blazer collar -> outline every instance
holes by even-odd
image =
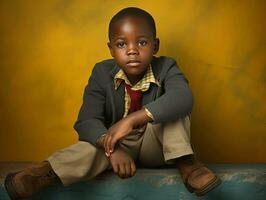
[[[117,74],[120,69],[115,62],[114,60],[114,65],[111,71],[110,70],[110,74],[112,78],[112,80],[113,80],[116,74],[116,72]]]

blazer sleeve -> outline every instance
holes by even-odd
[[[181,117],[184,117],[188,115],[192,112],[193,104],[193,96],[188,84],[188,81],[178,67],[175,61],[172,61],[163,81],[161,85],[161,89],[165,91],[160,97],[149,103],[144,106],[150,111],[154,118],[153,124],[162,123],[176,120]]]
[[[95,145],[98,137],[107,131],[104,123],[105,119],[104,115],[105,111],[105,99],[106,95],[103,86],[100,85],[99,81],[101,76],[97,70],[97,64],[96,64],[89,79],[88,83],[85,88],[83,96],[83,102],[78,115],[78,118],[74,125],[74,129],[78,132],[80,142],[81,141],[86,141],[91,143]]]

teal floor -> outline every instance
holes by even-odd
[[[134,177],[127,179],[121,179],[110,172],[107,172],[95,178],[94,180],[77,183],[65,188],[61,185],[50,187],[30,199],[31,200],[113,200],[194,200],[198,199],[207,200],[266,200],[266,164],[246,165],[207,165],[215,171],[222,181],[221,185],[203,197],[198,197],[193,194],[189,193],[183,185],[177,170],[173,169],[139,169]],[[0,200],[9,200],[2,183],[0,187]]]

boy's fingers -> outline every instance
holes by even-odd
[[[112,137],[110,134],[109,137],[107,139],[105,152],[109,154],[110,156],[110,143],[112,139]]]
[[[114,173],[117,174],[119,171],[118,164],[112,164]]]
[[[106,153],[107,151],[106,152],[107,147],[107,141],[108,135],[106,135],[104,139],[104,149]]]
[[[131,175],[131,168],[130,163],[126,164],[125,165],[126,177],[130,177]]]
[[[126,177],[125,176],[125,166],[122,164],[120,164],[119,167],[119,176],[122,178]]]
[[[136,167],[134,162],[131,162],[131,166],[130,164],[131,170],[131,176],[134,176],[136,172]]]
[[[110,139],[110,135],[107,135],[105,139],[105,144],[104,149],[105,147],[105,153],[108,158],[110,155],[109,151],[108,150],[108,142]]]
[[[120,172],[120,166],[121,165],[117,164],[117,175],[120,176],[119,174]]]
[[[114,149],[115,145],[117,141],[115,137],[114,136],[110,142],[109,152],[112,153]]]

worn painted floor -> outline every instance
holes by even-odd
[[[266,164],[255,164],[251,165],[247,164],[240,165],[222,164],[218,165],[207,165],[215,171],[222,180],[222,184],[214,190],[207,194],[206,196],[199,198],[193,194],[189,193],[183,185],[178,172],[174,169],[139,169],[134,177],[127,179],[120,179],[111,172],[107,172],[90,181],[81,182],[67,187],[60,185],[48,188],[30,199],[31,200],[99,200],[194,200],[198,199],[209,200],[266,200]],[[0,200],[9,200],[3,186],[3,179],[8,171],[17,171],[15,170],[25,168],[25,164],[15,165],[11,163],[4,165],[0,163]]]

